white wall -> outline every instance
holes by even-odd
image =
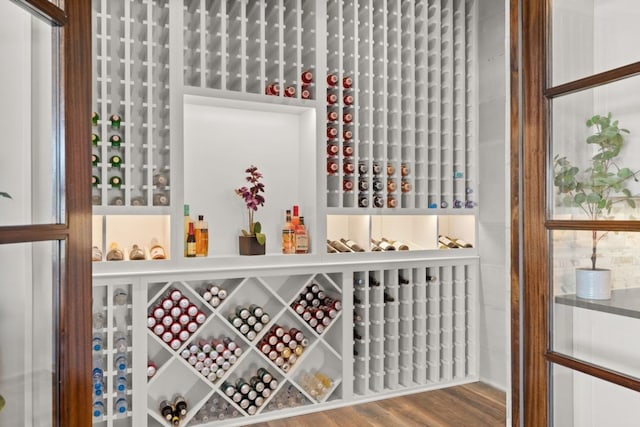
[[[508,32],[506,25],[508,6],[504,0],[478,1],[479,117],[479,228],[478,245],[480,253],[480,366],[480,377],[482,381],[504,390],[509,389],[510,344],[509,319],[510,295],[509,290],[510,222],[509,171],[508,122],[508,77],[507,70],[509,58],[507,54]]]

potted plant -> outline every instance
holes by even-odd
[[[242,234],[239,238],[239,251],[240,255],[264,255],[265,251],[266,235],[261,232],[261,226],[260,222],[254,220],[254,214],[260,206],[264,205],[265,200],[262,194],[264,191],[264,184],[260,181],[263,176],[259,171],[257,167],[252,165],[244,171],[247,173],[246,180],[250,186],[245,186],[235,189],[236,194],[242,197],[248,210],[249,220],[249,225],[248,229],[242,229]]]
[[[597,220],[610,215],[613,206],[619,203],[627,203],[629,207],[635,208],[635,201],[627,185],[631,179],[638,181],[637,176],[638,172],[625,167],[621,167],[618,163],[620,153],[625,141],[623,134],[630,134],[627,129],[620,128],[617,120],[613,120],[611,113],[605,116],[595,115],[586,121],[587,127],[594,128],[594,133],[586,139],[586,144],[595,148],[596,152],[591,158],[587,167],[582,170],[573,164],[566,157],[554,156],[554,185],[561,196],[560,202],[563,206],[579,208],[591,220]],[[583,298],[598,299],[609,299],[611,294],[611,270],[596,267],[598,244],[608,233],[592,230],[591,255],[591,268],[582,268],[576,270],[576,295]]]

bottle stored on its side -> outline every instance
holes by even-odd
[[[196,251],[196,256],[200,257],[204,257],[208,256],[209,241],[208,234],[208,223],[204,219],[204,215],[199,215],[195,227]]]
[[[455,242],[459,247],[464,248],[473,248],[473,246],[472,244],[467,242],[462,239],[456,238],[451,238],[451,240]]]
[[[382,237],[381,239],[386,242],[387,242],[393,246],[396,250],[410,250],[409,246],[402,242],[397,240],[393,240]]]
[[[374,244],[384,251],[393,251],[397,249],[393,246],[393,245],[388,242],[384,240],[377,240],[372,238],[371,241]]]
[[[343,243],[341,241],[337,240],[331,241],[332,240],[327,240],[327,244],[331,246],[337,251],[343,253],[354,252],[353,250]]]
[[[185,398],[179,395],[174,398],[174,400],[173,405],[175,409],[175,413],[177,414],[180,419],[182,419],[186,416],[188,408],[187,402],[186,402]]]
[[[328,240],[326,244],[327,249],[327,253],[338,253],[339,251],[330,244]]]
[[[449,248],[453,249],[460,248],[460,246],[455,242],[446,236],[440,234],[438,240],[440,244],[440,249],[444,249]]]
[[[365,249],[363,248],[354,241],[350,239],[348,239],[340,238],[340,241],[347,246],[354,252],[365,252]]]
[[[186,256],[189,257],[195,257],[196,255],[196,241],[194,227],[194,223],[190,221],[189,226],[187,238],[187,247]]]
[[[122,250],[118,248],[118,244],[114,242],[110,245],[110,249],[107,253],[106,260],[109,261],[119,261],[124,260],[124,254]]]
[[[98,246],[93,246],[92,249],[92,261],[102,261],[102,256],[103,256],[102,252]]]

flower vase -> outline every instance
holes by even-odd
[[[258,242],[255,236],[239,236],[239,255],[265,255],[265,250],[266,244],[262,245]]]

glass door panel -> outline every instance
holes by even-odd
[[[640,97],[628,95],[640,93],[640,75],[553,99],[552,104],[552,126],[550,130],[552,139],[550,153],[552,177],[549,192],[552,196],[549,217],[553,219],[586,220],[637,220],[640,216],[638,209],[632,206],[640,206],[636,201],[640,200]]]
[[[51,425],[53,417],[52,405],[56,378],[56,350],[54,343],[56,328],[54,313],[57,305],[57,293],[59,282],[58,262],[60,258],[59,254],[64,252],[64,245],[56,241],[0,245],[0,258],[5,266],[12,268],[3,268],[3,279],[0,283],[0,318],[0,340],[2,347],[0,354],[0,426],[38,426]]]
[[[64,223],[63,210],[59,209],[62,171],[55,127],[53,106],[58,104],[53,88],[57,86],[57,39],[60,29],[34,16],[27,10],[10,1],[1,1],[0,6],[0,55],[3,59],[3,65],[0,69],[0,120],[2,155],[0,162],[0,226],[17,225]]]
[[[638,409],[640,405],[640,393],[619,386],[555,364],[552,369],[552,404],[554,409],[553,418],[553,425],[564,427],[600,427],[604,426],[627,427],[634,427],[638,425]]]
[[[552,81],[554,86],[632,63],[640,60],[640,53],[634,40],[640,40],[639,11],[635,0],[552,0],[552,56],[553,62]]]

